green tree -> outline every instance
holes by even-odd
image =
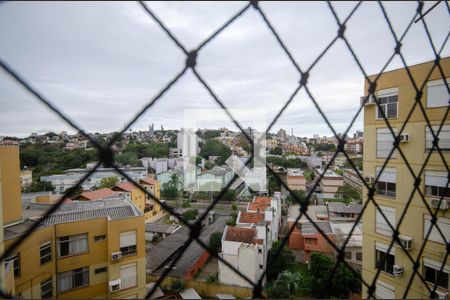
[[[210,139],[204,143],[202,148],[200,152],[200,154],[203,158],[208,159],[210,155],[211,156],[218,156],[218,160],[217,158],[216,163],[218,165],[223,165],[227,159],[231,156],[231,150],[226,146],[218,140]]]
[[[182,218],[186,221],[188,221],[196,219],[198,215],[198,210],[196,209],[190,209],[182,214]]]
[[[322,253],[314,252],[311,256],[309,263],[309,272],[312,278],[311,283],[312,296],[319,298],[348,298],[350,292],[359,292],[361,285],[359,278],[344,264],[340,263],[335,273],[332,273],[336,261]]]
[[[119,181],[117,177],[108,177],[106,178],[102,178],[100,184],[97,188],[98,189],[107,188],[111,188],[117,185],[118,181]]]
[[[271,195],[276,191],[281,191],[281,184],[279,180],[271,173],[268,173],[267,176],[268,188],[269,192]]]
[[[55,189],[56,188],[52,186],[51,182],[47,181],[33,181],[30,187],[30,192],[34,192],[49,191],[54,191]]]
[[[218,253],[220,251],[222,244],[221,245],[222,233],[220,232],[213,232],[215,233],[211,234],[209,241],[209,246],[212,251],[214,251],[214,253]]]
[[[359,190],[347,184],[345,184],[337,189],[335,196],[339,199],[344,201],[342,202],[348,203],[352,201],[361,201],[362,197],[362,191]]]
[[[134,167],[142,166],[142,164],[138,157],[135,153],[130,152],[126,152],[124,153],[118,154],[116,157],[116,162],[121,166],[126,166],[128,165]]]
[[[275,256],[277,251],[280,247],[280,241],[275,241],[271,249],[269,250],[267,259],[269,267],[267,271],[267,280],[272,281],[276,279],[280,273],[289,269],[293,265],[295,261],[295,257],[293,254],[286,246],[281,250],[279,255]]]
[[[306,199],[306,195],[305,191],[301,190],[292,190],[293,194],[302,202],[304,202]],[[286,199],[286,204],[288,205],[297,204],[298,202],[294,197],[292,194],[289,194]]]
[[[169,186],[177,189],[177,191],[181,183],[181,181],[178,175],[176,174],[172,174],[170,179],[168,183]]]
[[[178,193],[178,189],[169,185],[169,183],[168,182],[163,184],[161,191],[162,196],[166,198],[173,199],[177,197],[179,192]]]
[[[275,155],[282,155],[283,153],[283,151],[281,147],[278,146],[276,147],[272,149],[271,149],[269,153]]]
[[[203,137],[205,139],[211,139],[216,137],[220,137],[221,132],[218,130],[209,130],[204,132]]]

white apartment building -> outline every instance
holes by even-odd
[[[91,169],[69,169],[63,174],[54,175],[46,176],[41,176],[40,181],[47,181],[51,182],[54,187],[56,192],[63,193],[69,188],[77,184]],[[101,185],[101,180],[105,178],[113,177],[117,178],[119,182],[125,182],[127,181],[125,177],[123,177],[112,168],[98,168],[95,172],[88,177],[82,184],[83,190],[90,190],[97,186]],[[139,167],[133,168],[121,168],[121,170],[131,178],[137,181],[148,176],[148,172],[147,168]]]

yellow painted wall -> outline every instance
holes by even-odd
[[[399,87],[399,95],[398,118],[388,120],[391,124],[399,130],[405,121],[407,114],[413,105],[416,93],[404,69],[383,73],[378,82],[376,91],[393,87]],[[375,206],[370,202],[363,216],[364,231],[363,248],[363,268],[362,273],[364,280],[371,284],[376,271],[375,266],[376,253],[375,246],[376,241],[389,245],[391,237],[375,233]],[[418,173],[428,154],[425,150],[425,123],[423,115],[417,107],[403,132],[411,134],[411,141],[400,145],[415,174]],[[396,199],[376,195],[375,199],[379,205],[391,207],[396,209],[396,222],[398,222],[413,189],[413,177],[398,152],[396,158],[390,160],[388,166],[396,168]],[[381,166],[386,158],[376,158],[376,129],[388,127],[383,120],[375,119],[376,109],[374,105],[364,107],[364,175],[376,176],[376,166]],[[423,220],[424,216],[429,214],[420,196],[416,192],[400,228],[400,233],[414,238],[414,248],[408,252],[413,258],[417,258],[424,237]],[[396,298],[402,298],[412,272],[412,263],[401,248],[395,247],[395,263],[404,267],[404,275],[398,278],[386,273],[381,272],[379,279],[394,286]],[[442,262],[445,252],[445,245],[428,241],[422,256]],[[426,109],[426,98],[427,90],[426,87],[421,101],[432,124],[439,124],[443,119],[446,107]],[[429,298],[429,294],[424,285],[416,275],[407,298]],[[427,63],[414,66],[410,68],[416,82],[421,86],[433,63]],[[433,153],[425,170],[445,170],[442,160],[437,153]],[[450,58],[445,58],[441,62],[446,77],[450,77]],[[429,80],[441,79],[440,73],[435,70]],[[367,189],[363,187],[363,202],[367,201]],[[438,216],[450,217],[450,211],[445,213],[440,211]],[[445,156],[446,162],[450,161],[450,153],[446,151]],[[363,285],[363,298],[367,296],[367,289]],[[424,177],[422,176],[421,189],[424,193]],[[368,86],[366,81],[365,90],[366,96]],[[423,274],[423,265],[418,269]],[[445,263],[450,264],[450,259]],[[450,123],[447,118],[446,124]]]
[[[0,146],[0,169],[2,173],[2,183],[3,181],[2,195],[3,221],[4,225],[20,221],[22,217],[21,186],[20,181],[20,171],[19,148],[18,146]]]

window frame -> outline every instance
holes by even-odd
[[[425,127],[425,152],[430,152],[433,147],[433,137],[431,133],[431,129],[435,132],[436,133],[440,126],[439,124],[437,125],[431,125],[432,129],[427,125]],[[439,133],[438,138],[440,139],[444,136],[442,136],[443,132],[448,132],[449,137],[447,138],[450,139],[450,124],[445,123],[442,127],[440,132]],[[442,141],[440,140],[439,143],[439,147],[442,152],[450,152],[450,141],[449,143],[449,147],[447,148],[441,147],[441,145],[440,145]],[[433,149],[432,153],[437,153],[437,149]],[[431,148],[428,147],[428,143],[430,143]],[[428,138],[429,136],[431,139],[430,141]]]
[[[98,242],[105,241],[107,239],[106,234],[104,234],[100,235],[94,236],[94,242]]]
[[[47,264],[47,263],[52,262],[53,257],[52,248],[52,243],[53,242],[49,241],[40,245],[40,264],[41,266]],[[48,249],[49,247],[50,251],[50,252],[46,254],[42,255],[42,251]]]
[[[59,293],[62,293],[77,289],[82,288],[89,286],[90,281],[89,274],[89,266],[85,266],[87,267],[83,267],[64,272],[58,274],[58,289]],[[61,290],[61,286],[62,286],[60,282],[61,278],[65,278],[66,277],[71,277],[71,288],[65,290]],[[79,275],[77,274],[81,274],[81,281],[83,281],[83,275],[85,275],[87,279],[85,284],[83,285],[75,286],[76,281],[75,276]]]
[[[377,98],[379,102],[380,107],[384,109],[386,117],[386,119],[398,119],[399,117],[399,109],[398,92],[396,95],[378,96]],[[389,111],[388,108],[389,105],[395,103],[396,105],[395,112],[396,112],[395,116],[388,116]],[[395,96],[397,97],[397,101],[393,102],[391,102],[381,103],[380,99],[388,99]],[[384,120],[383,116],[380,116],[379,114],[380,110],[377,104],[376,107],[376,116],[375,114],[376,120]]]
[[[53,289],[54,291],[53,283],[53,279],[51,276],[50,278],[46,280],[41,282],[40,285],[40,291],[41,299],[51,299],[53,296]],[[49,283],[51,288],[47,291],[43,292],[43,286],[48,285]],[[50,295],[46,295],[49,293],[50,291]]]
[[[443,79],[431,80],[427,81],[427,84],[426,86],[427,88],[425,105],[426,103],[426,109],[440,109],[444,108],[448,106],[448,101],[447,104],[440,106],[429,106],[429,88],[443,85],[444,86],[446,85],[446,81],[449,86],[450,86],[450,77],[448,78],[446,78],[445,81]]]
[[[395,254],[391,253],[385,252],[384,251],[379,249],[374,249],[376,250],[375,255],[375,268],[380,270],[380,271],[393,276],[393,267],[395,264]],[[386,256],[384,260],[384,266],[380,266],[380,263],[382,259],[381,254],[383,254]],[[388,256],[392,256],[393,258],[393,262],[392,264],[388,264]]]
[[[89,237],[88,233],[83,233],[81,234],[72,235],[66,236],[62,236],[57,238],[58,246],[58,253],[57,253],[59,258],[63,258],[68,257],[85,254],[89,252]],[[86,250],[81,252],[71,252],[70,246],[72,242],[77,241],[82,239],[86,240]],[[61,244],[63,244],[64,243],[68,243],[68,254],[64,255],[61,254]],[[64,238],[68,239],[63,241],[60,240]],[[75,237],[80,237],[78,238],[73,238]]]
[[[14,277],[16,278],[21,276],[21,270],[20,257],[20,253],[18,252],[13,256],[6,258],[4,261],[5,264],[11,261],[13,262],[13,269]]]
[[[137,232],[136,230],[133,230],[129,231],[121,232],[119,235],[119,244],[120,252],[122,253],[122,257],[137,255]],[[133,233],[134,235],[135,244],[133,245],[128,245],[122,246],[122,241],[121,243],[122,237],[122,235],[131,234],[129,233]]]

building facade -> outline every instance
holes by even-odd
[[[432,71],[434,61],[408,67],[409,71],[419,87],[424,84],[423,94],[420,101],[434,131],[444,121],[438,144],[442,151],[443,157],[436,151],[431,152],[433,139],[429,126],[421,110],[416,107],[405,126],[406,119],[416,100],[416,92],[405,69],[399,69],[383,73],[378,79],[375,93],[381,106],[381,111],[370,97],[364,108],[364,178],[370,185],[379,174],[379,179],[375,186],[374,198],[389,222],[395,228],[412,193],[415,181],[405,161],[396,150],[380,175],[381,168],[393,148],[394,139],[381,115],[383,110],[396,135],[405,125],[399,145],[415,175],[419,174],[426,159],[431,155],[421,174],[419,188],[425,197],[426,205],[417,191],[412,196],[411,202],[399,229],[402,239],[407,247],[408,254],[415,259],[420,255],[418,272],[425,278],[425,285],[416,274],[407,294],[407,298],[430,298],[430,293],[427,288],[437,285],[436,297],[443,299],[448,296],[450,265],[450,257],[443,262],[450,237],[450,211],[444,208],[449,205],[448,170],[442,160],[450,161],[450,122],[447,113],[449,102],[449,93],[437,67]],[[365,281],[372,282],[377,270],[382,269],[376,285],[375,296],[379,298],[402,298],[413,273],[413,265],[403,249],[396,245],[388,251],[393,232],[386,220],[373,203],[369,203],[363,217],[363,267],[362,274]],[[443,235],[434,226],[422,253],[420,251],[431,224],[431,215],[428,206],[434,214],[438,208],[437,223]],[[450,57],[439,60],[448,82],[450,81]],[[367,189],[363,187],[363,201],[367,202]],[[367,296],[367,290],[363,285],[363,297]],[[442,197],[441,209],[436,207]],[[369,90],[367,81],[364,90]],[[431,71],[430,78],[425,79]],[[369,78],[374,81],[375,75]],[[443,270],[439,269],[445,263]]]
[[[301,190],[306,191],[306,180],[303,171],[300,169],[292,168],[288,168],[287,171],[286,182],[288,187],[292,190]]]
[[[140,298],[145,297],[145,240],[144,217],[130,201],[109,201],[85,201],[64,204],[51,215],[39,224],[38,228],[19,245],[4,261],[3,267],[7,276],[10,271],[13,275],[13,295],[31,299],[56,298],[126,298],[131,297]],[[2,227],[2,242],[6,250],[28,231],[47,210],[52,203],[33,202],[24,214],[21,205],[19,167],[19,147],[11,147],[7,149],[0,147],[1,184],[2,196],[3,208],[2,219],[7,220]],[[19,190],[18,196],[13,192]]]

